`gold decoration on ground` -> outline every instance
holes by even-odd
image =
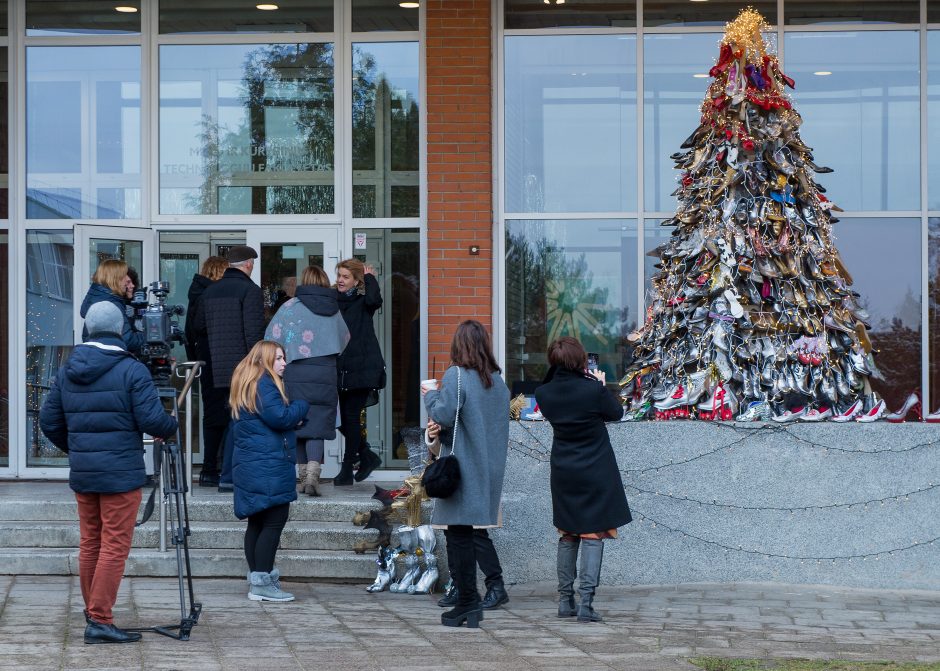
[[[529,404],[524,394],[520,394],[511,400],[509,416],[513,420],[519,420],[521,416],[521,410]]]
[[[757,62],[767,53],[762,31],[770,31],[771,27],[760,13],[751,7],[743,8],[735,20],[726,24],[725,34],[721,44],[729,44],[734,50],[744,49],[747,60]]]
[[[417,475],[408,477],[403,481],[403,485],[409,489],[411,493],[403,499],[396,499],[391,505],[393,514],[399,514],[407,525],[416,527],[421,525],[421,506],[423,502],[430,499],[425,492],[422,482],[422,475]]]

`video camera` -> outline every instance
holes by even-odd
[[[172,371],[171,351],[173,342],[185,343],[185,337],[176,318],[185,314],[185,308],[181,305],[167,305],[166,299],[170,291],[170,285],[168,281],[159,280],[151,283],[148,288],[153,301],[149,300],[146,286],[137,290],[130,301],[135,315],[132,320],[136,329],[145,335],[145,343],[138,354],[138,358],[148,367],[154,380],[159,383],[168,381]]]

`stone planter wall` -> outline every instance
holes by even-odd
[[[609,584],[657,584],[702,582],[771,582],[842,585],[859,587],[940,589],[940,427],[928,424],[797,424],[788,426],[676,421],[612,424],[608,426],[635,521],[620,530],[620,539],[607,543],[602,581]],[[557,534],[553,528],[549,484],[549,456],[553,433],[547,422],[511,422],[509,455],[503,495],[504,528],[492,532],[509,582],[554,581]]]

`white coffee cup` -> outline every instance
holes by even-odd
[[[426,391],[437,390],[439,385],[438,380],[434,379],[423,380],[420,384],[422,389]]]

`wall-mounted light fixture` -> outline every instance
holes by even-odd
[[[257,4],[256,9],[264,11],[271,11],[278,10],[279,6],[275,4],[267,3],[262,4]]]
[[[129,6],[125,6],[121,5],[123,6],[118,6],[114,7],[114,10],[121,13],[136,13],[139,11],[137,7]]]

